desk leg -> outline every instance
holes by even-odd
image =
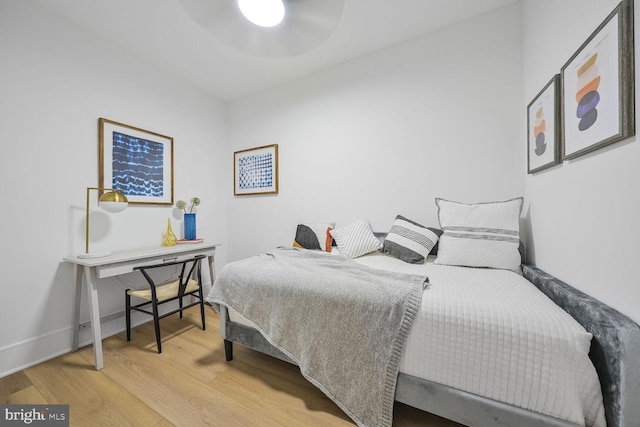
[[[75,293],[73,309],[72,316],[73,314],[72,326],[73,332],[72,336],[72,340],[71,351],[74,352],[78,350],[79,333],[80,323],[79,321],[80,317],[81,289],[82,285],[82,280],[84,267],[75,263],[74,267],[75,285]]]
[[[215,278],[215,270],[214,255],[209,255],[208,258],[209,268],[210,276],[210,280],[211,286],[213,286]]]
[[[100,318],[98,296],[96,284],[95,269],[88,267],[84,268],[89,303],[90,315],[93,338],[93,346],[96,370],[101,370],[103,367],[102,340]]]

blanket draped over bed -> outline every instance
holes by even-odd
[[[224,305],[236,311],[262,333],[268,341],[296,362],[304,376],[320,389],[339,406],[360,426],[391,426],[395,388],[401,356],[428,279],[424,276],[397,273],[373,269],[359,264],[343,256],[296,249],[280,249],[229,264],[223,268],[207,298],[208,302]]]

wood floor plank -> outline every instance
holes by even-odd
[[[227,369],[222,341],[218,342],[211,339],[211,335],[198,328],[187,328],[182,333],[171,336],[162,336],[163,362],[170,364],[180,370],[185,374],[190,375],[206,383],[214,378],[218,373]],[[152,345],[145,340],[137,340],[137,333],[127,345],[134,345],[141,351],[148,353],[149,357],[158,354],[154,338]],[[122,334],[117,336],[126,343],[126,335]],[[153,335],[153,326],[150,330],[145,333]]]
[[[31,382],[23,371],[15,373],[0,379],[0,402],[4,402],[10,395],[16,392],[26,388],[32,385]]]
[[[110,339],[105,341],[104,349],[105,373],[116,382],[120,384],[173,424],[193,426],[202,425],[219,425],[221,418],[228,425],[247,426],[259,419],[262,425],[277,425],[269,422],[231,398],[211,388],[207,384],[184,373],[172,364],[171,348],[163,349],[163,354],[154,354],[150,357],[135,346],[116,346],[115,350],[111,344],[116,340]]]
[[[162,417],[119,384],[100,372],[93,370],[91,365],[87,366],[85,359],[79,353],[71,353],[26,370],[26,374],[42,395],[47,399],[47,403],[64,404],[70,404],[70,425],[145,425],[162,421]],[[37,403],[35,402],[20,402],[24,403]]]
[[[233,367],[222,373],[210,384],[212,388],[232,397],[247,407],[251,407],[258,412],[269,413],[271,417],[284,425],[301,425],[346,426],[353,425],[352,421],[329,399],[315,387],[311,388],[302,383],[305,379],[297,372],[293,377],[293,382],[277,374],[282,371],[275,371],[270,374],[266,372],[270,367],[263,365],[260,369],[238,360],[233,360]]]
[[[45,404],[52,403],[46,398],[42,395],[36,386],[32,385],[8,395],[0,401],[4,404]]]
[[[124,332],[103,341],[105,367],[100,371],[95,371],[93,349],[89,346],[0,379],[0,401],[15,404],[70,404],[70,425],[75,426],[142,426],[146,427],[241,426],[245,427],[280,426],[317,426],[342,427],[355,425],[334,403],[302,376],[296,366],[238,345],[234,347],[234,361],[225,362],[223,342],[219,334],[219,317],[210,307],[206,311],[207,330],[201,329],[199,308],[194,307],[186,311],[183,320],[174,315],[161,320],[163,353],[157,354],[153,325],[148,322],[133,329],[132,342],[127,342]],[[401,404],[396,404],[394,411],[394,427],[459,427],[457,424]]]

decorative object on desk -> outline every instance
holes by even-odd
[[[187,206],[186,202],[182,200],[176,201],[176,208],[184,210],[184,236],[186,240],[192,240],[196,239],[196,215],[193,211],[194,207],[199,206],[200,202],[200,198],[194,196],[191,200],[191,205]]]
[[[184,236],[186,240],[192,240],[196,239],[196,213],[184,213]]]
[[[132,204],[146,204],[173,205],[173,138],[168,136],[109,120],[100,117],[99,122],[99,167],[100,187],[109,186],[121,189]]]
[[[190,202],[191,202],[191,205],[187,205],[186,201],[181,200],[177,201],[175,206],[179,209],[183,210],[184,213],[193,213],[193,209],[198,206],[201,202],[200,198],[196,197],[193,197]]]
[[[200,243],[204,241],[204,238],[194,238],[196,239],[189,240],[185,239],[181,239],[177,240],[176,244],[187,244]]]
[[[532,174],[560,163],[561,133],[560,110],[560,77],[557,73],[530,103],[527,108],[528,135],[527,139],[528,151],[527,157],[528,163],[528,173]]]
[[[271,194],[278,194],[278,145],[276,144],[234,152],[234,195],[240,195]]]
[[[85,253],[78,256],[80,258],[91,258],[102,257],[110,255],[112,251],[92,252],[89,251],[90,219],[89,211],[90,195],[90,190],[96,190],[100,192],[109,191],[102,194],[99,199],[99,206],[104,210],[111,213],[117,213],[122,211],[128,207],[128,199],[119,189],[98,187],[87,187],[86,196],[85,236]]]
[[[173,231],[171,225],[171,221],[169,217],[168,221],[167,230],[165,234],[163,236],[163,243],[162,241],[163,246],[167,247],[171,246],[175,246],[177,241],[177,238]]]
[[[562,121],[564,128],[564,142],[563,159],[572,159],[618,141],[635,135],[634,88],[634,41],[633,0],[623,0],[609,15],[562,68]]]

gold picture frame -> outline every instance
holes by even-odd
[[[99,117],[99,187],[107,187],[117,189],[126,195],[131,204],[173,205],[174,172],[173,151],[173,138],[165,135]]]
[[[279,190],[278,185],[278,144],[268,145],[234,152],[234,195],[239,196],[246,195],[269,194],[277,194]]]

